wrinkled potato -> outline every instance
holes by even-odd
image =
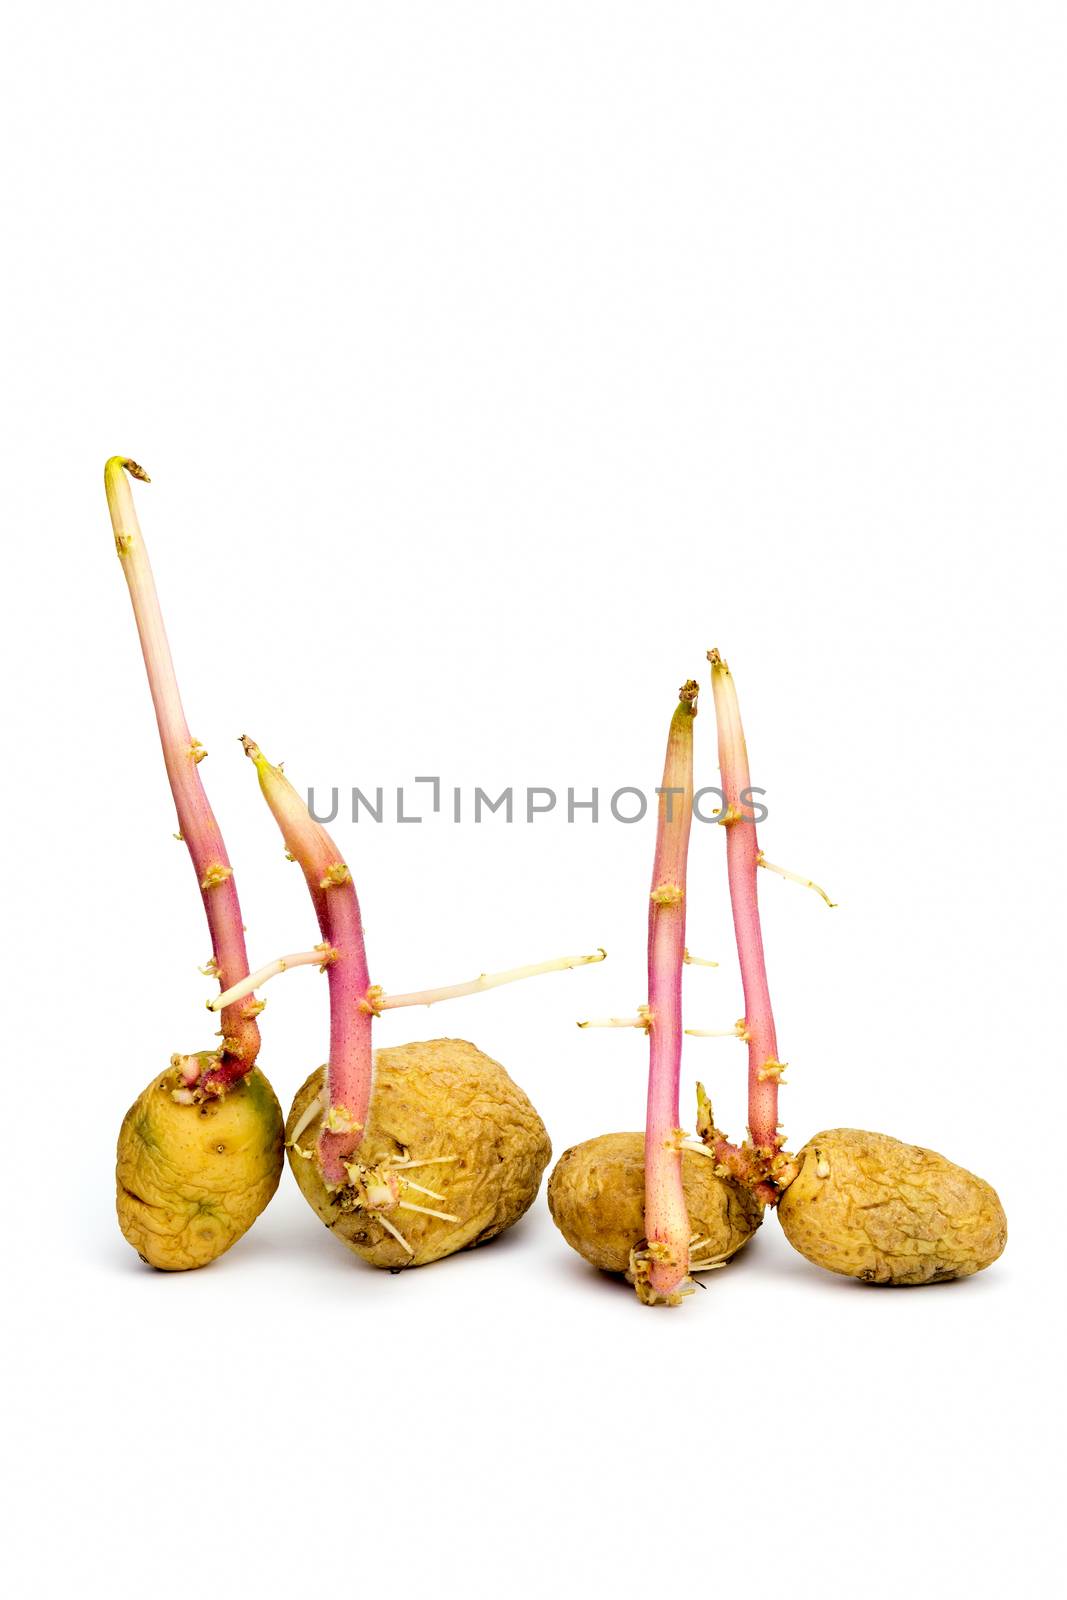
[[[243,1235],[266,1206],[277,1188],[284,1160],[281,1108],[266,1077],[256,1068],[220,1098],[193,1105],[175,1103],[171,1093],[184,1082],[172,1067],[149,1085],[126,1114],[119,1133],[116,1171],[118,1220],[124,1236],[146,1263],[163,1270],[183,1270],[204,1266],[223,1253]]]
[[[531,1206],[552,1151],[547,1132],[533,1105],[500,1065],[463,1039],[438,1039],[375,1051],[372,1099],[359,1158],[367,1167],[407,1159],[419,1165],[396,1170],[441,1198],[402,1188],[399,1205],[385,1213],[413,1249],[410,1255],[371,1212],[351,1208],[352,1190],[328,1191],[315,1159],[289,1147],[290,1163],[300,1189],[320,1218],[351,1250],[376,1267],[389,1269],[426,1264],[490,1239],[515,1223]],[[286,1130],[287,1144],[309,1106],[323,1090],[325,1069],[320,1067],[307,1080],[294,1099]],[[302,1150],[314,1151],[322,1121],[321,1111],[302,1131],[297,1142]],[[454,1223],[403,1208],[406,1202],[454,1215]]]
[[[817,1135],[798,1153],[799,1173],[779,1202],[778,1215],[789,1242],[808,1260],[831,1271],[876,1284],[915,1285],[968,1276],[990,1265],[1004,1251],[1007,1235],[1006,1217],[995,1190],[986,1182],[937,1153],[882,1134],[836,1128]]]
[[[554,1221],[571,1247],[597,1268],[623,1274],[629,1267],[631,1250],[644,1239],[644,1135],[637,1132],[604,1134],[564,1151],[550,1177],[547,1201]],[[693,1151],[682,1151],[683,1188],[693,1236],[705,1241],[695,1253],[696,1259],[729,1259],[745,1244],[761,1223],[762,1207],[749,1191],[715,1174],[713,1162]]]

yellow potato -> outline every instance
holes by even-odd
[[[564,1151],[550,1177],[547,1201],[554,1221],[572,1248],[599,1269],[616,1273],[628,1271],[631,1250],[645,1238],[644,1207],[644,1135],[636,1132],[604,1134]],[[716,1175],[713,1161],[693,1151],[682,1151],[683,1188],[693,1237],[703,1241],[693,1256],[698,1260],[728,1260],[746,1243],[761,1223],[762,1208],[748,1190]]]
[[[149,1085],[126,1114],[119,1133],[116,1171],[118,1220],[124,1236],[146,1263],[164,1270],[184,1270],[208,1264],[234,1244],[261,1213],[276,1190],[281,1173],[283,1140],[281,1111],[272,1088],[257,1067],[222,1097],[194,1105],[176,1103],[171,1094],[183,1081],[173,1067]]]
[[[385,1228],[376,1213],[353,1208],[354,1190],[327,1190],[314,1157],[289,1148],[290,1165],[305,1197],[324,1223],[353,1251],[374,1266],[389,1269],[426,1264],[492,1238],[516,1222],[532,1204],[552,1150],[547,1132],[531,1102],[501,1066],[465,1040],[439,1039],[375,1051],[373,1096],[358,1160],[369,1168],[384,1163],[401,1182],[399,1204],[383,1213],[411,1247],[411,1253]],[[318,1068],[296,1095],[287,1124],[287,1143],[324,1086],[325,1068]],[[313,1153],[322,1121],[321,1108],[298,1136],[298,1149]],[[406,1207],[414,1205],[445,1213],[457,1220],[446,1221]],[[402,1182],[406,1179],[434,1193],[431,1197]]]
[[[971,1275],[990,1265],[1004,1251],[1007,1235],[1006,1217],[995,1190],[987,1183],[935,1152],[880,1134],[851,1129],[835,1129],[818,1134],[798,1153],[799,1173],[782,1197],[777,1210],[788,1241],[808,1260],[831,1271],[878,1284],[916,1285]]]

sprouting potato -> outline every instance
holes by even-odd
[[[777,1210],[788,1241],[808,1260],[831,1271],[876,1284],[915,1285],[968,1276],[992,1264],[1004,1250],[1007,1236],[1006,1218],[998,1196],[989,1184],[937,1153],[882,1134],[836,1128],[816,1135],[798,1154],[799,1173],[783,1195]]]
[[[283,1162],[282,1110],[267,1080],[256,1067],[223,1095],[196,1104],[177,1103],[172,1095],[185,1081],[173,1065],[148,1086],[124,1117],[119,1134],[116,1169],[118,1218],[123,1235],[148,1265],[165,1270],[178,1271],[207,1265],[236,1242],[261,1213],[277,1189]]]
[[[235,1243],[263,1210],[278,1186],[282,1162],[281,1110],[268,1082],[254,1066],[261,1046],[257,1018],[263,1007],[247,985],[233,1003],[222,1005],[217,1049],[172,1056],[169,1070],[151,1082],[124,1117],[118,1140],[116,1204],[121,1231],[146,1263],[164,1270],[185,1270],[208,1264]],[[211,957],[201,971],[216,978],[222,991],[242,985],[249,972],[243,922],[232,865],[197,768],[208,752],[191,734],[186,721],[153,578],[128,480],[150,481],[141,465],[116,455],[105,464],[105,485],[116,549],[128,584],[179,827],[176,838],[185,844],[195,872],[211,938]]]
[[[593,1265],[608,1272],[623,1273],[629,1269],[631,1252],[645,1237],[644,1135],[638,1132],[606,1133],[564,1151],[549,1180],[548,1203],[554,1221],[571,1247]],[[693,1268],[729,1259],[746,1243],[761,1223],[762,1208],[750,1191],[716,1174],[713,1162],[693,1150],[682,1150],[682,1171],[684,1194],[693,1238],[701,1242],[693,1247]]]
[[[354,1188],[328,1189],[313,1154],[324,1119],[320,1108],[308,1122],[307,1115],[324,1090],[324,1068],[314,1071],[297,1093],[285,1128],[290,1162],[301,1191],[321,1219],[350,1249],[374,1266],[388,1269],[422,1265],[491,1239],[517,1221],[533,1202],[552,1151],[547,1132],[531,1102],[500,1065],[465,1040],[441,1039],[376,1050],[369,1114],[358,1161],[395,1190],[395,1201],[378,1211],[360,1206]],[[401,1235],[409,1249],[383,1223],[383,1218]]]

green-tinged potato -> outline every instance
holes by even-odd
[[[502,1067],[465,1040],[438,1039],[375,1051],[372,1099],[358,1160],[367,1167],[411,1162],[394,1168],[396,1176],[435,1192],[432,1197],[402,1183],[398,1204],[384,1214],[412,1248],[410,1254],[373,1212],[353,1208],[354,1190],[327,1190],[313,1154],[322,1122],[321,1109],[302,1130],[288,1157],[301,1191],[324,1223],[353,1251],[374,1266],[389,1269],[426,1264],[488,1240],[514,1224],[532,1204],[552,1150],[546,1130],[533,1105]],[[294,1100],[286,1128],[287,1143],[324,1087],[324,1068],[319,1068],[307,1079]],[[414,1204],[455,1217],[451,1222],[408,1208]]]
[[[164,1270],[184,1270],[204,1266],[223,1253],[243,1235],[266,1206],[277,1188],[282,1168],[283,1134],[280,1106],[266,1077],[256,1068],[220,1098],[193,1105],[177,1103],[171,1093],[183,1084],[178,1072],[171,1068],[149,1085],[126,1114],[120,1130],[117,1154],[117,1212],[122,1233],[146,1263]]]
[[[639,1132],[607,1133],[564,1151],[549,1180],[548,1203],[554,1221],[572,1248],[599,1269],[620,1274],[628,1270],[631,1250],[644,1239],[644,1136]],[[683,1186],[692,1235],[702,1241],[694,1253],[695,1261],[728,1260],[745,1244],[761,1223],[761,1206],[749,1191],[715,1174],[713,1161],[693,1151],[682,1151]]]
[[[990,1265],[1004,1251],[1007,1235],[1006,1217],[995,1190],[986,1182],[934,1152],[882,1134],[836,1128],[816,1135],[798,1154],[799,1173],[780,1199],[778,1214],[788,1241],[808,1260],[831,1271],[876,1284],[915,1285],[968,1276]]]

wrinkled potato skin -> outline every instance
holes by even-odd
[[[798,1154],[799,1174],[781,1198],[777,1212],[788,1241],[808,1260],[831,1271],[875,1284],[916,1285],[968,1276],[990,1265],[1003,1252],[1007,1237],[1006,1217],[996,1192],[986,1182],[933,1151],[898,1141],[890,1136],[851,1129],[835,1129],[818,1134]],[[830,1167],[827,1177],[818,1177],[819,1161]]]
[[[411,1201],[459,1217],[454,1224],[406,1210],[388,1214],[415,1251],[410,1257],[370,1213],[344,1210],[322,1181],[317,1162],[288,1149],[290,1164],[301,1191],[323,1222],[354,1252],[375,1267],[390,1269],[423,1265],[487,1241],[515,1223],[531,1206],[552,1151],[546,1130],[531,1102],[500,1065],[465,1040],[441,1039],[376,1050],[372,1098],[360,1159],[369,1166],[406,1149],[414,1160],[455,1155],[457,1160],[413,1170],[414,1180],[444,1196],[440,1201],[412,1192]],[[318,1068],[298,1091],[287,1121],[286,1139],[323,1085],[324,1068]],[[302,1149],[314,1149],[322,1122],[319,1116],[300,1135]]]
[[[550,1177],[547,1200],[554,1221],[571,1247],[598,1269],[618,1273],[628,1270],[631,1250],[645,1237],[644,1208],[644,1135],[637,1132],[604,1134],[564,1151]],[[682,1151],[683,1188],[693,1235],[709,1241],[699,1252],[701,1256],[730,1258],[747,1242],[763,1220],[760,1205],[748,1191],[716,1175],[712,1161],[694,1152]]]
[[[118,1221],[125,1237],[146,1263],[161,1270],[178,1271],[204,1266],[222,1254],[243,1235],[266,1206],[278,1186],[283,1162],[283,1132],[280,1106],[268,1081],[256,1068],[221,1098],[190,1106],[174,1102],[171,1092],[180,1082],[172,1069],[152,1082],[126,1114],[119,1133],[116,1168]]]

